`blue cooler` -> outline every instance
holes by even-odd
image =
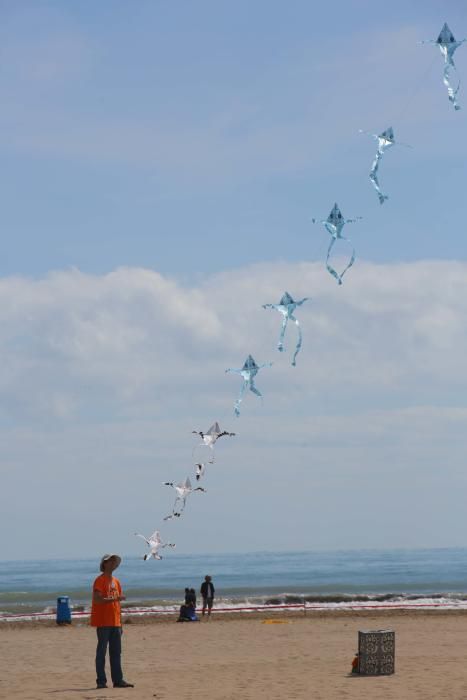
[[[56,624],[71,624],[71,611],[69,597],[67,596],[61,596],[57,598]]]

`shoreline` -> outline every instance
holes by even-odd
[[[467,609],[435,606],[433,608],[421,607],[355,608],[290,608],[273,608],[268,606],[267,609],[254,608],[247,612],[241,610],[223,609],[213,609],[211,618],[220,621],[249,620],[264,620],[271,617],[277,618],[281,616],[290,619],[309,619],[370,618],[379,617],[383,618],[436,616],[457,617],[467,616]],[[31,629],[45,627],[53,628],[62,627],[89,627],[90,612],[85,612],[73,615],[71,624],[58,625],[55,620],[55,613],[45,613],[35,617],[29,615],[5,618],[0,618],[0,630],[17,626]],[[122,610],[122,625],[171,624],[177,621],[179,613],[173,610],[162,612],[149,610],[130,612]],[[201,623],[201,609],[197,609]],[[183,624],[191,626],[189,622]]]
[[[216,599],[216,612],[221,613],[249,613],[257,611],[291,610],[295,609],[307,613],[316,610],[330,611],[345,610],[420,610],[438,609],[467,610],[467,598],[466,593],[454,593],[416,594],[392,593],[371,595],[333,594],[318,596],[310,594],[300,595],[290,595],[286,594],[269,599],[263,596],[254,596],[238,599],[220,597]],[[122,606],[122,613],[129,615],[168,615],[178,613],[182,599],[161,602],[156,599],[146,601],[129,599]],[[19,605],[10,604],[9,609],[5,606],[0,611],[0,622],[8,622],[15,619],[27,619],[54,618],[56,614],[56,606],[51,602],[44,607],[26,603]],[[88,601],[78,601],[69,595],[72,616],[76,618],[85,617],[90,614],[90,605]]]

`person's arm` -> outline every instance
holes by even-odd
[[[105,603],[112,603],[116,601],[121,601],[127,598],[121,593],[121,589],[122,588],[118,587],[118,594],[116,595],[105,596],[100,588],[95,587],[93,591],[93,601],[100,604]]]
[[[118,582],[118,598],[117,596],[118,601],[122,601],[126,600],[126,596],[124,595],[123,594],[120,582]]]
[[[106,603],[118,601],[122,601],[126,600],[126,595],[117,595],[105,597],[100,591],[96,590],[93,594],[93,600],[98,603]]]
[[[110,596],[104,596],[100,590],[96,588],[93,592],[93,601],[98,603],[102,603],[115,602],[116,597]]]

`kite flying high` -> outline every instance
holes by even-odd
[[[249,354],[242,368],[238,369],[232,369],[230,368],[225,370],[226,373],[236,373],[241,375],[244,381],[240,390],[239,396],[235,404],[234,410],[237,417],[241,414],[239,408],[243,398],[244,394],[247,388],[256,395],[262,398],[262,395],[256,387],[254,383],[254,378],[262,367],[271,367],[272,363],[263,364],[258,366],[253,357]]]
[[[326,267],[328,271],[337,281],[340,286],[342,283],[344,274],[353,264],[355,260],[355,250],[349,240],[342,235],[342,229],[346,223],[353,223],[362,217],[351,219],[344,219],[342,214],[336,202],[327,219],[319,222],[323,224],[326,229],[331,236],[331,240],[328,248],[326,260]],[[352,249],[349,261],[343,271],[340,273],[335,270],[330,263],[330,258],[334,245],[338,239],[348,242]],[[313,217],[312,223],[319,223]]]
[[[163,484],[174,488],[176,492],[176,496],[173,508],[172,513],[164,518],[164,521],[170,520],[174,517],[180,517],[185,508],[187,498],[192,492],[198,491],[207,492],[203,487],[192,488],[189,476],[184,481],[177,484],[170,482],[163,482]]]
[[[155,531],[148,539],[143,535],[139,533],[135,533],[135,535],[141,538],[146,542],[148,546],[150,551],[142,557],[145,562],[151,558],[151,557],[158,560],[162,560],[162,556],[158,552],[158,550],[167,547],[173,548],[177,545],[170,543],[163,543],[161,540],[159,531]]]
[[[457,41],[446,22],[445,22],[437,39],[424,41],[421,43],[429,43],[438,45],[441,52],[444,58],[444,64],[443,81],[447,88],[449,101],[453,104],[455,110],[460,110],[460,106],[457,101],[457,95],[460,88],[460,78],[457,79],[457,86],[454,88],[451,84],[450,77],[451,69],[456,69],[453,58],[455,52],[459,46],[467,40]]]
[[[284,349],[283,343],[287,324],[289,319],[297,325],[298,338],[296,347],[291,364],[296,367],[296,358],[302,344],[302,335],[300,326],[298,320],[294,317],[294,312],[297,307],[302,305],[309,298],[304,298],[299,301],[295,301],[288,292],[285,292],[278,304],[264,304],[262,308],[272,308],[280,312],[283,317],[281,331],[277,348],[281,353]]]
[[[378,142],[377,152],[374,161],[373,161],[369,177],[378,195],[380,204],[382,204],[389,198],[381,190],[377,176],[380,162],[385,152],[390,148],[399,143],[394,140],[394,132],[392,127],[389,127],[380,134],[371,134]],[[360,130],[360,133],[369,133],[362,130]],[[402,146],[407,144],[398,144]]]
[[[235,433],[225,431],[221,431],[218,422],[215,422],[209,429],[205,434],[201,431],[197,431],[193,430],[192,433],[200,436],[202,441],[197,447],[205,446],[209,448],[212,452],[212,459],[208,461],[214,464],[214,446],[217,441],[220,437],[227,436],[235,436]],[[196,448],[195,446],[193,453]]]

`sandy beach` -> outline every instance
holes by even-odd
[[[124,625],[124,669],[126,678],[137,686],[133,689],[96,690],[94,680],[95,632],[84,621],[60,628],[50,622],[4,624],[0,625],[0,656],[1,660],[0,697],[20,700],[120,698],[171,700],[197,699],[212,700],[300,699],[327,700],[379,699],[383,700],[455,700],[467,697],[467,614],[455,611],[365,613],[361,612],[263,616],[213,616],[212,621],[189,624],[176,624],[174,618],[161,620],[140,618]],[[356,649],[358,629],[394,629],[396,634],[396,674],[388,677],[353,677],[348,675],[353,654]]]

